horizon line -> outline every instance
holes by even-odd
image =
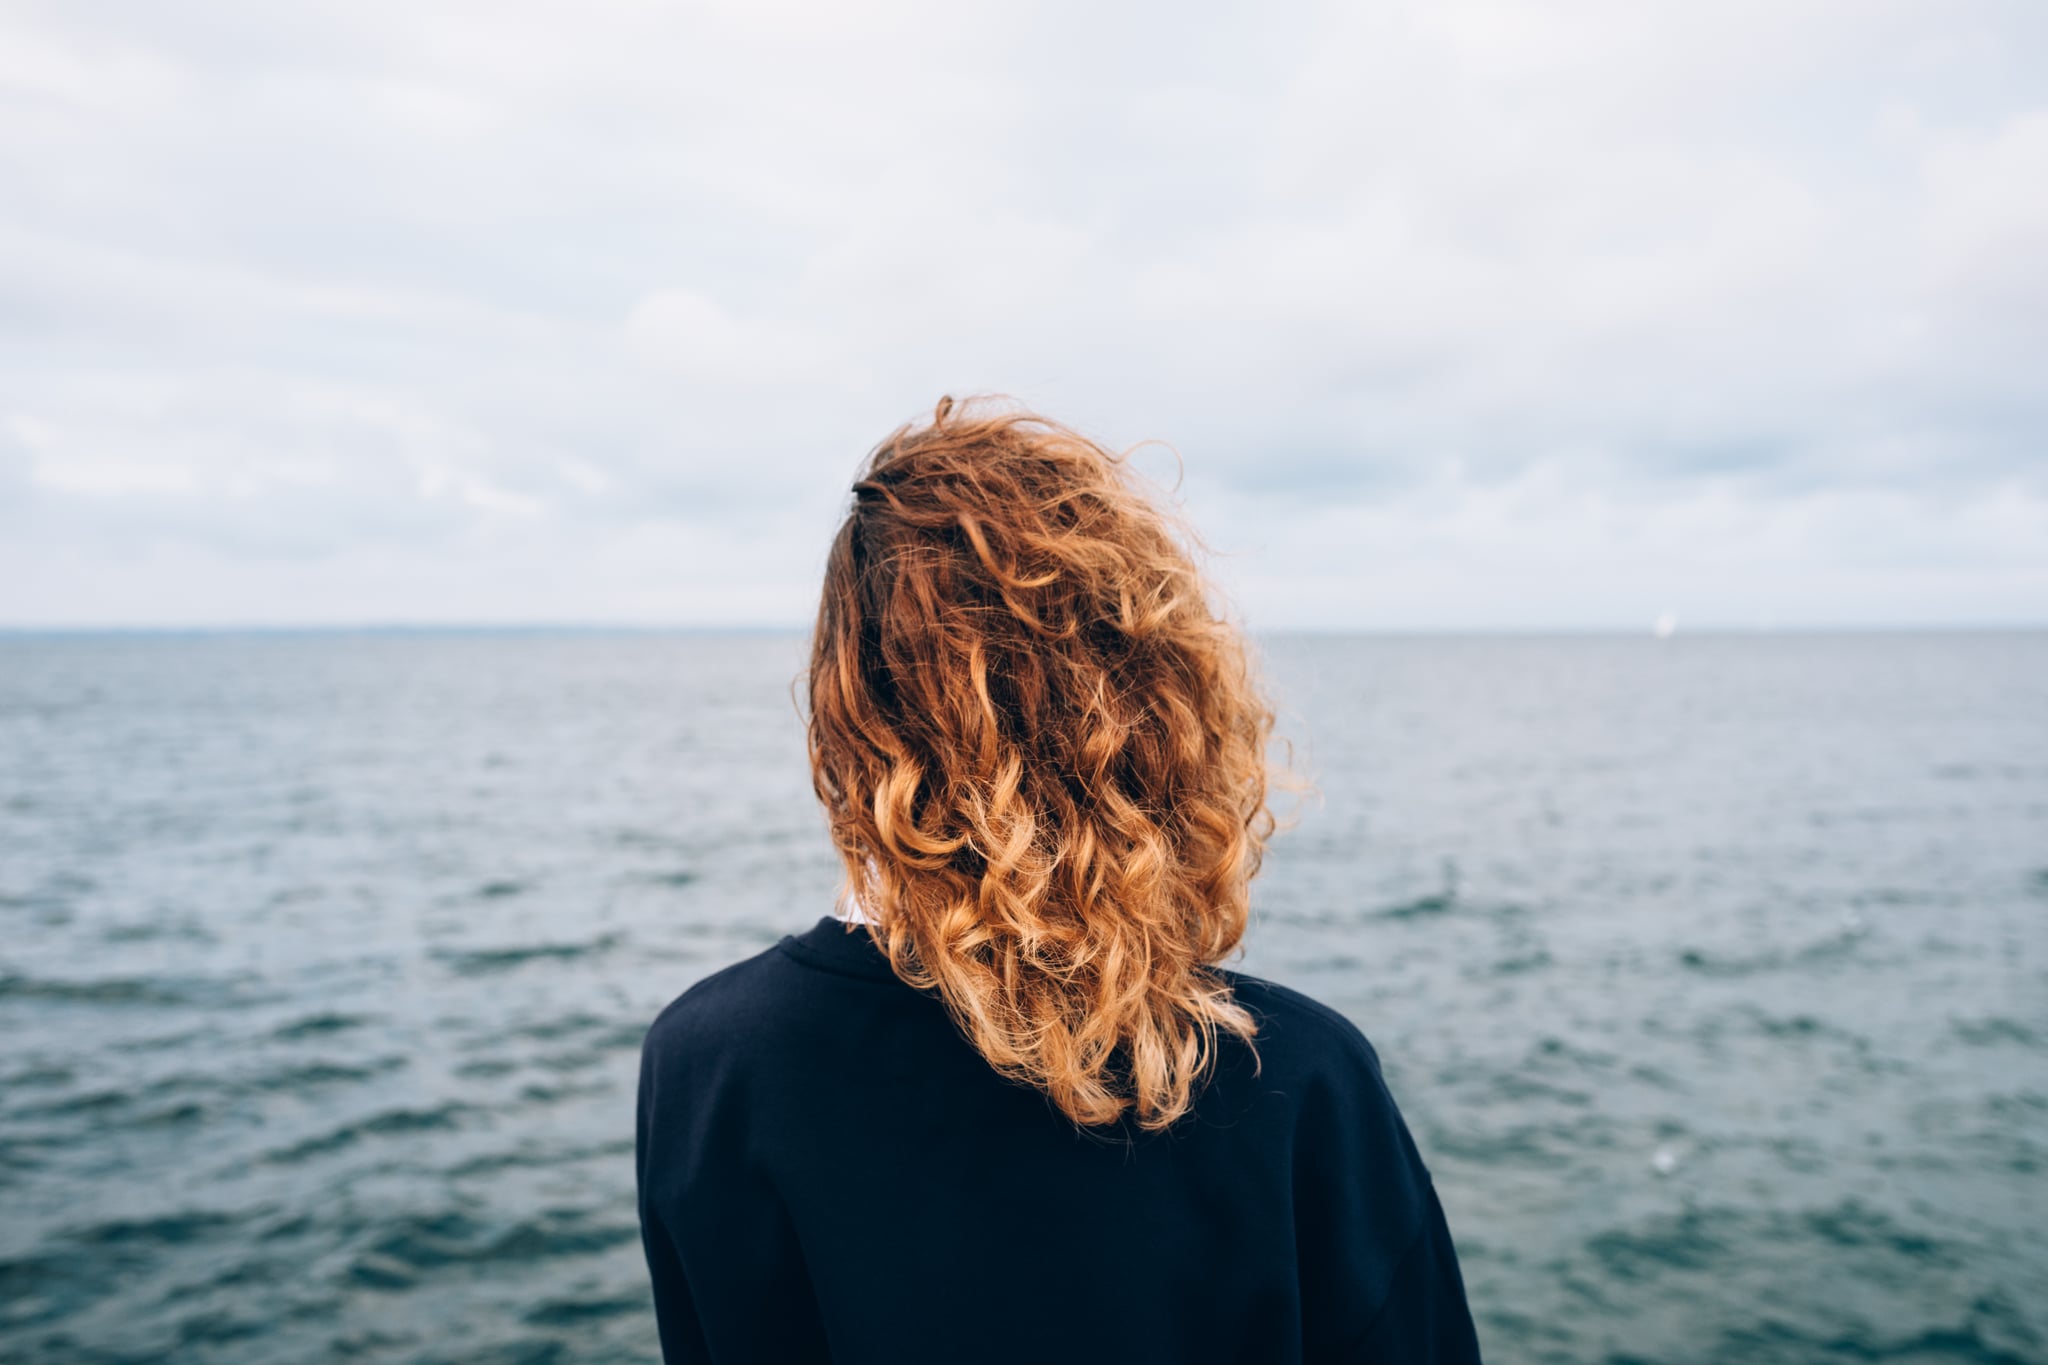
[[[434,622],[357,622],[181,624],[132,623],[96,624],[0,624],[0,637],[77,636],[310,635],[601,635],[802,635],[812,628],[806,624],[770,623],[654,623],[557,621],[501,622],[451,620]],[[1634,627],[1615,625],[1475,625],[1453,626],[1310,625],[1260,627],[1237,623],[1248,637],[1321,636],[1408,638],[1535,637],[1577,637],[1670,639],[1692,636],[1903,635],[2024,634],[2048,631],[2048,620],[1971,622],[1715,624],[1660,630],[1656,623]]]

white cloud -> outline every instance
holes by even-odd
[[[628,342],[644,359],[688,382],[728,386],[795,386],[808,382],[837,387],[857,379],[848,359],[837,356],[823,338],[807,328],[766,319],[736,317],[702,294],[671,287],[652,292],[636,302],[624,325]]]
[[[1188,460],[1190,508],[1216,541],[1261,547],[1227,569],[1266,615],[1299,624],[1639,624],[1632,579],[1688,619],[1748,620],[1774,594],[1786,621],[2039,619],[2048,422],[2048,70],[2048,12],[2017,0],[1685,4],[1305,3],[1238,15],[1073,6],[499,4],[16,8],[0,27],[0,427],[16,448],[0,477],[9,556],[67,571],[0,577],[0,621],[472,618],[802,619],[821,547],[861,451],[943,391],[1009,390],[1114,442],[1169,438]],[[1390,563],[1359,546],[1398,547],[1404,591],[1383,591]],[[1508,576],[1513,598],[1470,586]]]

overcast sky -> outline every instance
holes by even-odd
[[[728,3],[20,3],[0,2],[0,625],[472,622],[804,623],[853,468],[873,442],[945,393],[1005,392],[1116,445],[1166,440],[1137,458],[1179,489],[1235,608],[1255,627],[1646,629],[1662,613],[1695,627],[2048,623],[2048,4],[1962,0],[1620,0],[1131,6],[1092,4]]]

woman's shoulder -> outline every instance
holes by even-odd
[[[1359,1024],[1341,1011],[1297,989],[1250,974],[1225,971],[1236,998],[1258,1021],[1255,1103],[1271,1102],[1286,1108],[1293,1163],[1303,1188],[1313,1189],[1322,1212],[1309,1215],[1330,1259],[1355,1261],[1357,1283],[1392,1281],[1395,1265],[1437,1214],[1430,1171],[1382,1070],[1379,1052]]]
[[[1382,1066],[1379,1052],[1362,1027],[1343,1012],[1299,990],[1258,976],[1220,969],[1233,988],[1233,997],[1253,1015],[1258,1027],[1245,1067],[1252,1072],[1254,1093],[1289,1107],[1297,1140],[1312,1147],[1369,1152],[1382,1171],[1406,1171],[1418,1185],[1428,1183],[1428,1174]]]
[[[655,1058],[671,1054],[770,1054],[807,1044],[842,1027],[850,1011],[912,1007],[917,994],[898,980],[865,931],[849,932],[846,922],[826,915],[804,932],[783,934],[778,941],[741,960],[711,972],[682,991],[655,1017],[647,1032],[642,1050]]]
[[[786,957],[774,946],[705,975],[680,992],[655,1016],[644,1037],[643,1052],[655,1057],[685,1052],[700,1053],[709,1048],[758,1046],[773,1039],[775,1022],[788,1018],[790,1006],[803,998]]]
[[[1239,1001],[1260,1020],[1258,1092],[1288,1091],[1292,1106],[1289,1160],[1294,1182],[1302,1298],[1306,1317],[1322,1326],[1305,1353],[1313,1358],[1479,1362],[1480,1357],[1451,1233],[1428,1167],[1382,1073],[1378,1051],[1351,1017],[1301,991],[1245,973],[1225,972]]]
[[[1368,1077],[1376,1084],[1383,1083],[1379,1053],[1361,1026],[1341,1011],[1297,989],[1257,975],[1220,967],[1215,971],[1232,989],[1233,998],[1251,1013],[1258,1026],[1257,1045],[1263,1056],[1270,1049],[1296,1065]]]

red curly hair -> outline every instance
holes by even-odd
[[[1188,1110],[1215,1062],[1220,1030],[1252,1043],[1257,1025],[1212,966],[1238,947],[1248,923],[1248,887],[1277,823],[1268,807],[1267,746],[1274,722],[1239,632],[1218,616],[1172,519],[1142,493],[1126,460],[1059,424],[1011,408],[941,399],[929,424],[899,428],[869,455],[853,487],[855,502],[830,547],[809,672],[808,740],[814,785],[872,934],[901,980],[938,994],[971,1043],[1002,1074],[1034,1085],[1079,1126],[1116,1123],[1129,1111],[1144,1130],[1167,1129]]]

